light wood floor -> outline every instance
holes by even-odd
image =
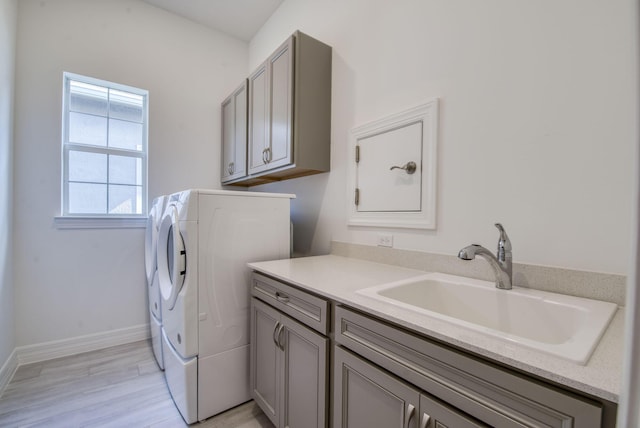
[[[0,427],[45,427],[49,428],[100,427],[139,427],[170,428],[187,426],[176,409],[167,388],[163,374],[156,365],[150,345],[147,340],[106,349],[19,367],[13,378],[0,398]],[[250,402],[191,426],[201,428],[274,428],[254,402]]]

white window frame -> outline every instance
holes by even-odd
[[[76,228],[145,227],[148,207],[148,91],[133,87],[67,72],[63,72],[63,103],[62,146],[61,215],[55,219],[58,228]],[[73,143],[69,141],[69,109],[70,81],[76,81],[107,88],[132,93],[143,97],[143,120],[142,151]],[[68,197],[69,183],[69,150],[130,157],[141,159],[142,199],[142,214],[113,214],[109,213],[89,214],[75,214],[69,212],[69,201]]]

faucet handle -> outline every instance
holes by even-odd
[[[511,243],[509,238],[503,226],[499,223],[495,223],[495,227],[499,230],[500,236],[498,244],[498,251],[499,257],[497,258],[504,260],[504,256],[500,257],[502,255],[507,255],[504,253],[511,253],[512,249]]]

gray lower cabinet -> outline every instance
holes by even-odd
[[[305,428],[323,428],[327,426],[327,365],[328,339],[258,299],[254,297],[252,301],[251,318],[251,340],[250,381],[252,397],[276,427]]]
[[[358,387],[368,395],[376,390],[379,396],[394,383],[387,379],[377,382],[381,387],[375,388],[366,383],[362,374],[359,380],[355,380],[357,370],[363,371],[364,365],[340,356],[346,353],[339,347],[344,347],[357,354],[364,360],[410,383],[420,390],[473,419],[492,426],[501,428],[522,427],[593,428],[615,425],[609,418],[603,417],[605,404],[537,380],[456,350],[382,321],[342,306],[336,306],[334,331],[336,346],[336,370],[341,372],[335,374],[336,409],[343,409],[335,414],[335,427],[362,427],[349,412],[362,413],[360,403],[351,401],[351,393]],[[385,411],[394,414],[395,426],[412,427],[408,405],[415,402],[408,399],[400,408],[401,393],[394,393],[390,396],[400,400]],[[478,422],[464,421],[473,425],[464,425],[460,422],[448,424],[443,420],[440,425],[426,426],[483,426]],[[369,405],[369,411],[379,412],[385,407],[376,405]],[[374,378],[368,370],[366,377],[375,380],[382,377]]]
[[[334,353],[334,427],[351,428],[367,428],[376,427],[395,428],[475,428],[487,426],[467,416],[453,408],[426,394],[416,388],[340,347],[336,347]]]
[[[252,281],[250,385],[252,396],[276,427],[301,428],[395,428],[465,428],[470,427],[527,428],[615,428],[616,404],[583,395],[441,343],[428,337],[335,302],[330,305],[328,299],[254,271]],[[332,363],[328,363],[330,350],[333,354]],[[329,365],[334,372],[328,375]]]

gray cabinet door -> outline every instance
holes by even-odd
[[[283,364],[282,375],[281,426],[295,428],[323,428],[327,426],[326,416],[327,412],[327,384],[326,380],[328,339],[287,317],[282,315],[282,323],[285,327],[282,337]]]
[[[249,78],[250,95],[249,112],[249,140],[250,152],[249,173],[254,174],[293,163],[292,136],[293,102],[293,46],[294,40],[293,35],[271,55]]]
[[[267,169],[272,169],[293,163],[292,130],[293,108],[293,46],[294,40],[292,36],[272,54],[268,61],[269,69],[270,96],[271,100],[270,107],[270,143],[268,147],[267,157],[268,161]]]
[[[419,428],[480,428],[489,426],[474,420],[449,406],[430,396],[422,394],[420,398],[419,424]]]
[[[327,424],[327,356],[329,339],[319,334],[288,317],[258,299],[253,297],[251,315],[251,341],[250,380],[252,397],[276,427],[301,428],[325,428]]]
[[[247,84],[246,80],[222,103],[222,149],[221,182],[223,183],[246,176],[247,152]]]
[[[280,396],[279,392],[281,372],[280,351],[278,347],[276,334],[278,333],[280,313],[274,309],[254,298],[251,307],[250,378],[251,393],[252,397],[268,417],[274,425],[278,426],[280,406]]]
[[[335,347],[334,358],[334,428],[369,428],[373,427],[398,428],[417,428],[420,397],[420,392],[416,389],[382,371],[342,348]]]
[[[269,145],[270,112],[269,105],[269,100],[268,61],[265,61],[249,78],[249,99],[248,114],[249,118],[248,133],[249,148],[248,173],[253,174],[262,171],[266,168],[266,155]]]
[[[334,359],[335,363],[334,376],[334,428],[369,428],[374,427],[397,428],[484,428],[489,427],[432,397],[422,393],[414,387],[342,348],[336,346]]]
[[[221,174],[221,182],[228,181],[230,176],[232,175],[232,166],[234,159],[234,109],[233,96],[230,96],[224,100],[221,106],[222,114],[222,151]]]

